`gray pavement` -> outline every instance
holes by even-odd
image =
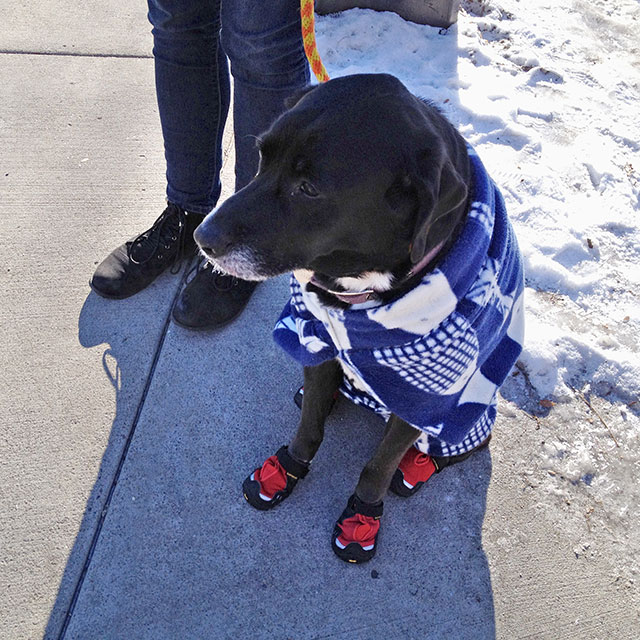
[[[301,377],[297,367],[272,344],[270,330],[288,293],[285,277],[261,285],[241,319],[219,332],[194,334],[169,323],[169,312],[183,276],[163,276],[144,292],[126,301],[108,302],[91,293],[87,283],[96,264],[109,250],[153,221],[163,208],[164,166],[153,84],[150,35],[144,11],[120,0],[109,5],[52,3],[35,5],[9,0],[0,29],[0,235],[2,245],[0,327],[0,638],[132,639],[215,638],[446,638],[474,640],[488,638],[637,638],[639,624],[637,591],[619,587],[607,549],[590,557],[578,556],[562,522],[540,513],[535,492],[524,487],[513,463],[535,447],[536,433],[525,388],[510,382],[491,449],[437,477],[411,501],[388,497],[378,557],[366,566],[346,566],[331,553],[328,535],[383,427],[378,419],[341,401],[329,421],[327,437],[310,474],[286,503],[270,513],[254,512],[243,500],[239,486],[246,473],[288,439],[298,417],[291,399]],[[231,153],[223,171],[227,192],[232,182]]]

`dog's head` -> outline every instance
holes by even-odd
[[[386,75],[359,75],[337,79],[303,92],[259,140],[261,158],[259,172],[252,181],[206,217],[195,233],[195,239],[208,259],[219,269],[246,280],[261,280],[290,271],[305,270],[338,282],[343,288],[363,277],[378,281],[380,289],[392,287],[392,282],[450,236],[466,210],[469,169],[467,153],[462,138],[435,108],[413,96],[396,78]]]

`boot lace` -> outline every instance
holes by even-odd
[[[156,256],[158,260],[162,260],[175,250],[173,261],[170,271],[173,275],[179,271],[184,253],[187,225],[186,221],[187,215],[184,210],[170,203],[165,210],[149,229],[143,232],[134,239],[128,247],[128,256],[132,263],[142,265],[147,263]]]

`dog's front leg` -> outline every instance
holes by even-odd
[[[324,436],[324,423],[335,401],[335,395],[343,378],[342,370],[337,360],[331,360],[316,366],[304,368],[304,390],[301,417],[298,430],[288,448],[290,455],[301,462],[306,463],[311,461],[319,448]]]
[[[367,463],[361,473],[355,492],[356,496],[365,503],[376,504],[382,501],[389,487],[394,473],[407,450],[414,444],[421,432],[397,416],[392,414],[388,421],[385,433],[373,456]]]
[[[373,456],[365,466],[361,474],[354,493],[349,499],[347,505],[335,525],[332,538],[332,548],[341,559],[353,563],[359,563],[369,561],[375,554],[380,522],[383,512],[383,499],[398,465],[409,448],[418,438],[420,431],[393,414],[388,421],[385,433]]]
[[[302,412],[299,428],[290,445],[281,447],[274,455],[270,457],[243,482],[243,492],[245,499],[255,508],[263,510],[271,509],[288,497],[300,479],[305,477],[309,469],[309,464],[323,440],[325,420],[331,410],[334,400],[334,396],[342,380],[342,370],[337,361],[332,360],[313,367],[304,367],[304,390]]]

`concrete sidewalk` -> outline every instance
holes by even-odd
[[[170,324],[170,309],[182,277],[165,275],[144,292],[126,301],[107,302],[89,291],[88,282],[95,266],[111,249],[152,222],[164,206],[164,164],[153,82],[151,39],[144,9],[118,0],[107,8],[97,3],[32,5],[9,0],[0,28],[0,237],[2,241],[0,363],[2,437],[0,448],[0,638],[131,639],[240,638],[290,639],[341,638],[563,639],[636,638],[639,625],[637,592],[620,588],[606,550],[592,556],[577,555],[560,522],[540,515],[534,490],[522,484],[513,464],[536,445],[535,422],[528,414],[527,390],[515,379],[510,382],[491,449],[433,479],[428,488],[410,501],[388,496],[378,558],[364,566],[346,566],[330,552],[329,533],[382,429],[381,421],[340,401],[328,424],[327,439],[307,477],[286,504],[269,513],[255,512],[241,498],[241,481],[252,468],[288,440],[299,414],[291,399],[301,373],[273,344],[269,333],[287,295],[286,277],[261,285],[241,319],[219,332],[197,335]],[[223,169],[227,195],[232,182],[232,156]]]

